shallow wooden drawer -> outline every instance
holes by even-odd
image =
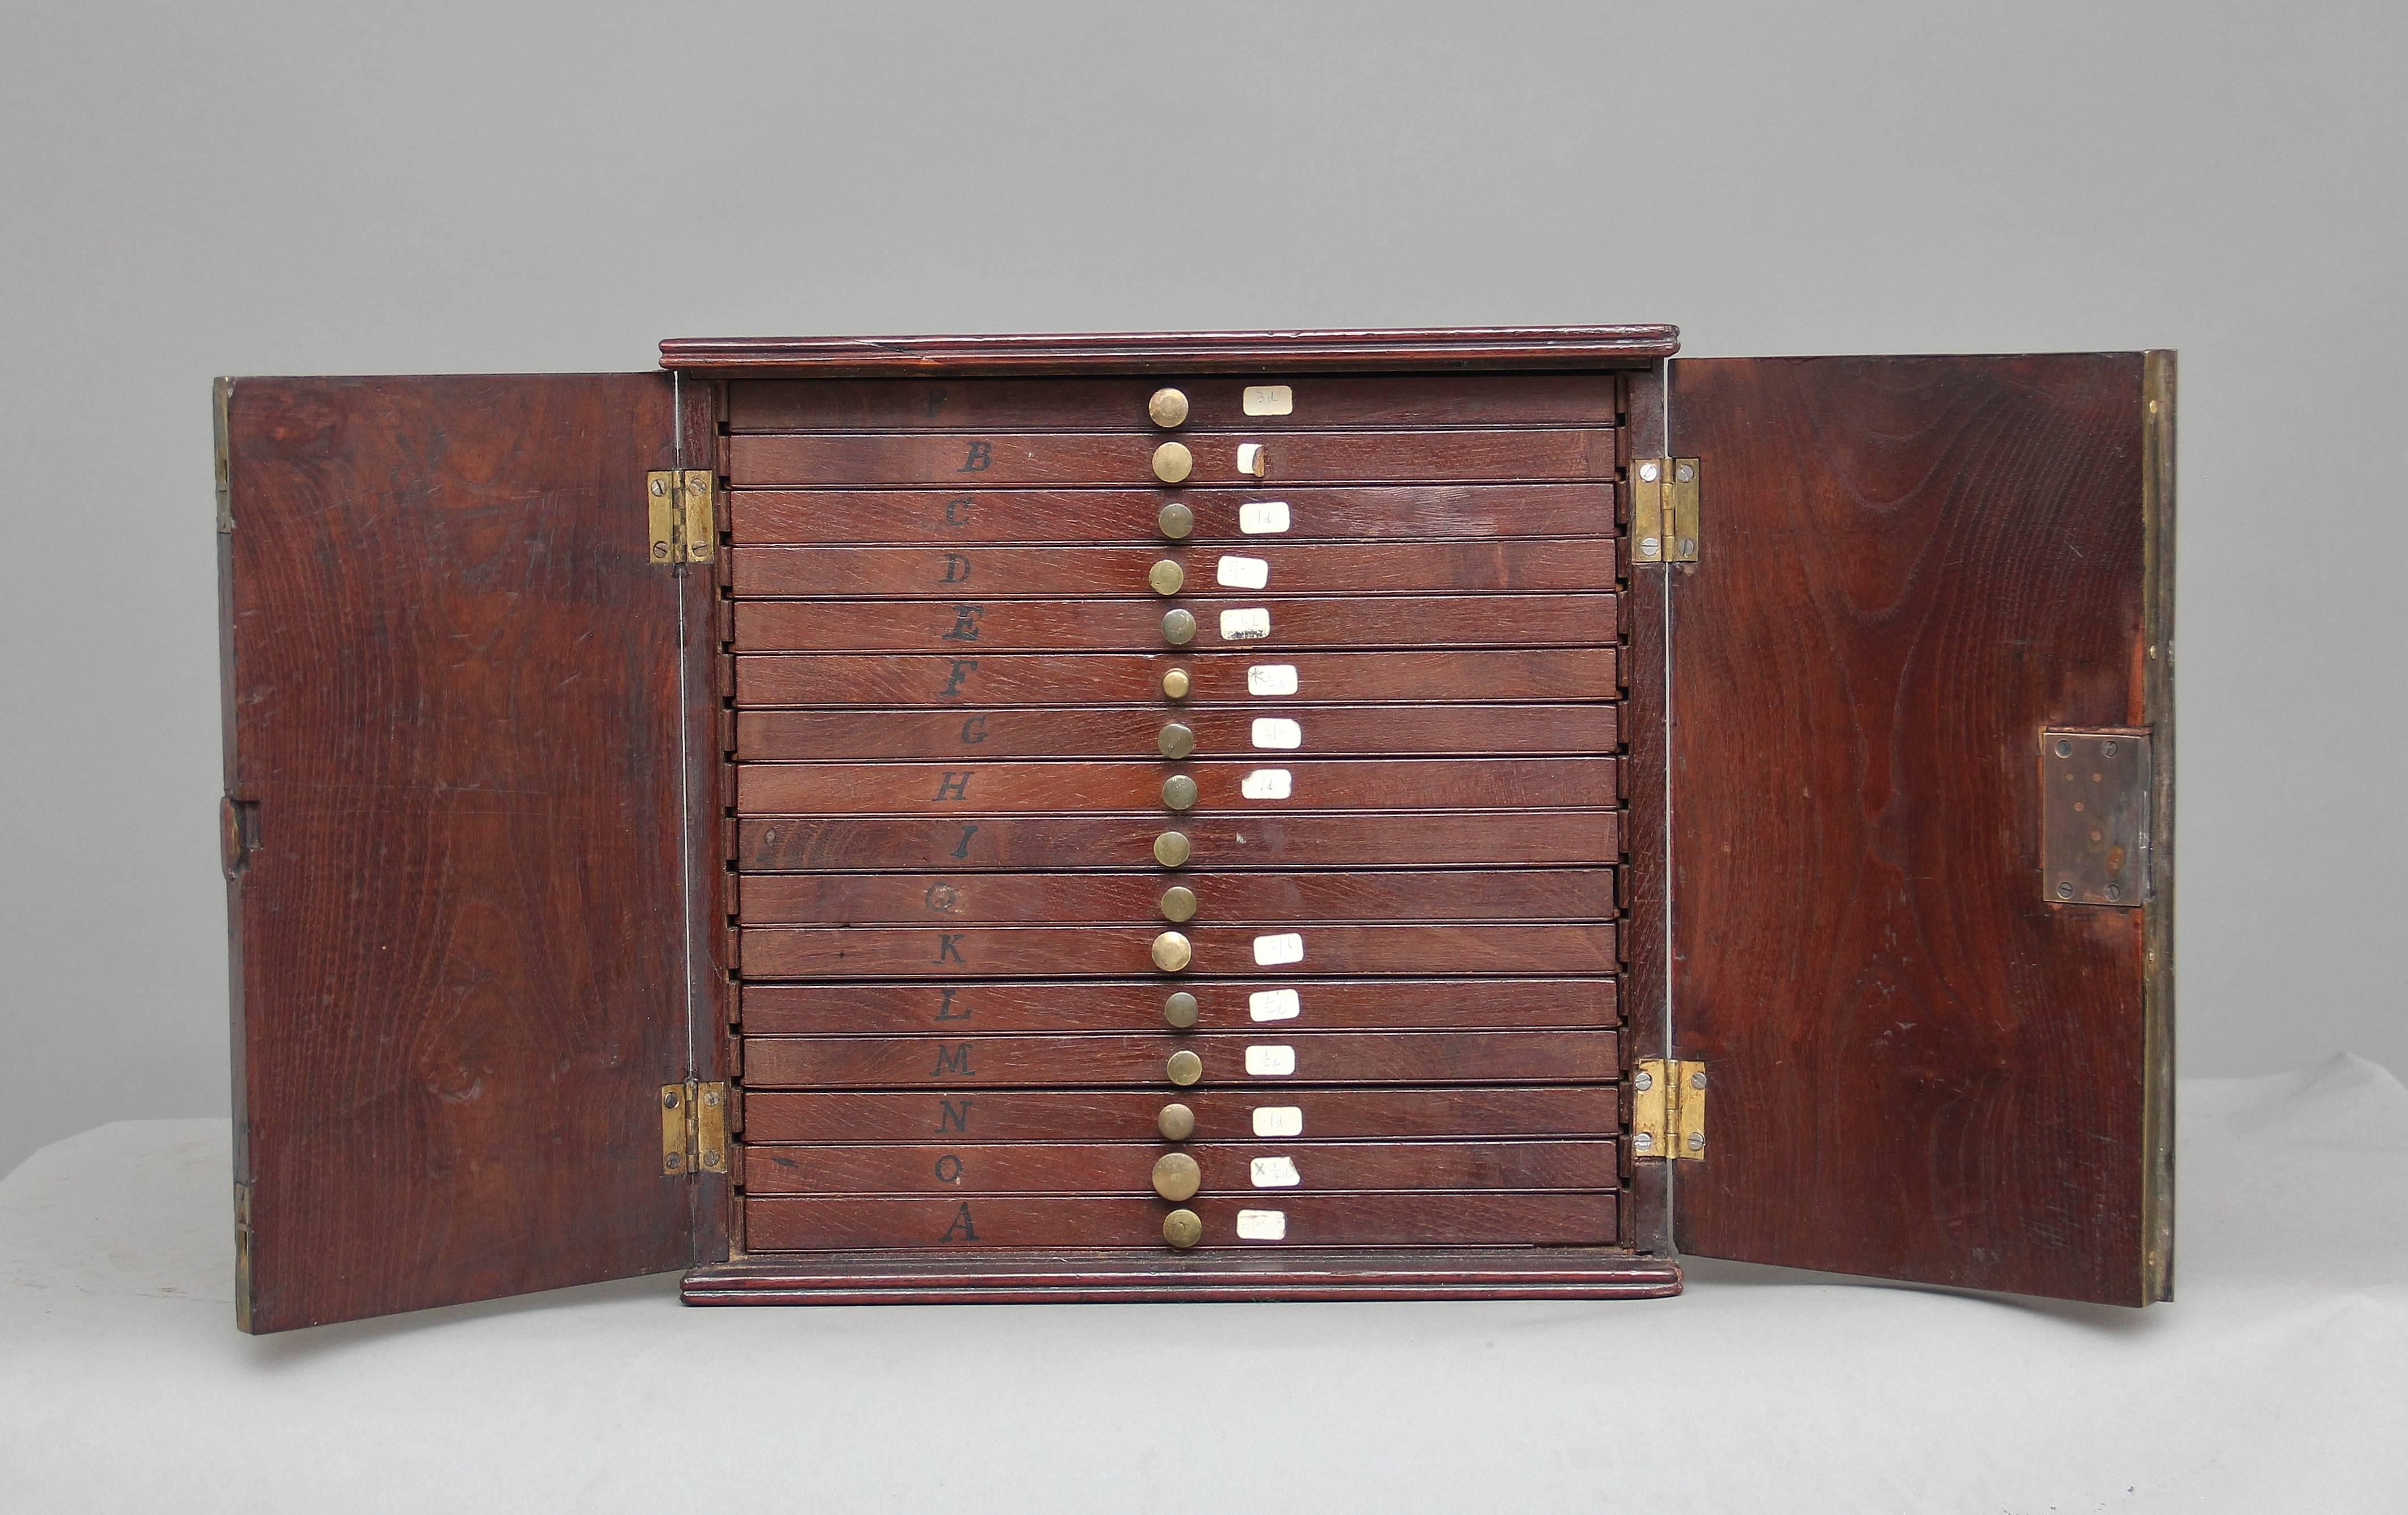
[[[1269,716],[1297,704],[1379,702],[1511,702],[1613,697],[1617,693],[1615,650],[1600,647],[1497,651],[1308,652],[1254,656],[1230,652],[1010,654],[964,650],[956,654],[752,654],[735,658],[737,702],[752,707],[937,707],[953,708],[1072,703],[1129,704],[1164,708],[1162,677],[1176,668],[1192,681],[1182,707],[1244,703]]]
[[[1610,534],[1616,518],[1612,483],[1600,480],[1573,484],[1453,484],[1182,488],[1010,490],[988,489],[738,489],[727,496],[728,525],[735,544],[935,543],[959,547],[986,543],[1154,543],[1167,546],[1160,511],[1174,500],[1189,513],[1189,544],[1254,544],[1311,540],[1573,537]]]
[[[1242,1031],[1271,1029],[1420,1030],[1491,1027],[1610,1027],[1615,1023],[1615,984],[1612,979],[1320,979],[1277,983],[1266,980],[1174,982],[1156,978],[1106,982],[975,981],[953,984],[870,983],[747,984],[740,986],[742,1021],[747,1036],[1041,1032],[1124,1032],[1162,1027],[1166,999],[1182,993],[1196,1000],[1196,1029]]]
[[[1327,925],[1284,931],[1210,924],[1179,929],[1194,954],[1186,975],[1197,978],[1250,978],[1262,975],[1591,976],[1616,971],[1613,924],[1484,924]],[[1126,977],[1150,971],[1156,932],[1154,928],[1099,925],[1083,927],[746,928],[738,936],[742,973],[751,978],[921,979],[1021,976]]]
[[[994,486],[1068,484],[1144,487],[1157,482],[1154,461],[1158,446],[1173,441],[1188,450],[1193,461],[1185,483],[1196,485],[1272,485],[1288,483],[1556,482],[1612,480],[1616,471],[1616,434],[1610,427],[1519,430],[1178,433],[1011,433],[919,435],[894,433],[738,435],[728,438],[728,478],[735,488],[789,485],[924,485]],[[1260,446],[1264,470],[1259,476],[1240,470],[1240,448]]]
[[[1197,648],[1255,647],[1267,654],[1286,649],[1541,647],[1612,644],[1616,636],[1615,594],[1599,593],[1443,596],[1277,599],[1271,597],[961,602],[894,601],[747,601],[735,607],[738,651],[899,651],[935,653],[1087,650],[1149,651],[1171,642],[1166,617],[1181,612],[1191,618],[1186,634]]]
[[[1438,594],[1612,590],[1616,579],[1615,543],[1608,536],[1570,541],[1403,542],[1366,544],[1262,543],[1239,549],[1219,547],[737,547],[730,554],[731,585],[738,596],[967,601],[1098,597],[1153,598],[1160,592],[1150,577],[1162,563],[1178,565],[1185,594],[1243,596]],[[796,607],[738,607],[738,641],[747,644],[747,616],[758,627],[781,625],[775,615]]]
[[[1136,376],[1083,379],[738,379],[727,386],[727,420],[730,432],[1026,429],[1036,427],[1159,430],[1149,414],[1149,399],[1163,388],[1175,388],[1187,403],[1186,428],[1240,427],[1273,430],[1356,426],[1613,424],[1617,413],[1616,378],[1611,374],[1515,375],[1298,376],[1283,379],[1229,376]]]
[[[1613,810],[1502,810],[1168,816],[1158,809],[1150,815],[776,818],[748,818],[736,823],[738,863],[743,869],[763,871],[981,870],[1078,866],[1152,867],[1161,832],[1175,828],[1190,840],[1192,868],[1395,867],[1489,865],[1603,865],[1619,854],[1619,817]]]
[[[1129,1247],[1168,1251],[1162,1239],[1162,1220],[1173,1207],[1150,1197],[748,1197],[744,1206],[745,1246],[754,1253],[895,1247]],[[1611,1192],[1587,1194],[1477,1193],[1296,1195],[1276,1200],[1200,1195],[1183,1207],[1201,1218],[1202,1247],[1611,1245],[1616,1238],[1616,1195]]]
[[[1271,873],[1156,873],[747,874],[738,879],[738,919],[745,926],[796,924],[981,924],[1067,922],[1154,923],[1175,919],[1217,922],[1611,920],[1616,913],[1613,871],[1598,868]],[[1183,890],[1184,915],[1167,915],[1165,894]]]
[[[746,1035],[744,1078],[747,1088],[1068,1087],[1130,1085],[1172,1092],[1165,1060],[1183,1050],[1200,1060],[1202,1085],[1398,1083],[1603,1081],[1616,1077],[1615,1033],[1605,1030],[1389,1032],[1286,1031],[1274,1027],[1250,1032],[1036,1035],[959,1033],[929,1036],[774,1037]]]
[[[1199,1165],[1202,1194],[1218,1195],[1413,1191],[1610,1190],[1618,1187],[1616,1143],[1610,1139],[1467,1142],[1261,1143],[996,1144],[753,1146],[744,1148],[743,1187],[749,1194],[935,1194],[1149,1193],[1154,1164],[1171,1150],[1184,1151]]]
[[[1182,775],[1193,780],[1195,810],[1254,812],[1274,809],[1448,809],[1531,807],[1610,807],[1617,802],[1617,759],[1611,757],[1533,758],[1318,759],[1287,762],[1010,762],[956,764],[747,764],[737,766],[737,808],[746,814],[1056,813],[1162,808],[1167,818],[1182,812],[1168,808],[1167,785]]]
[[[1395,705],[1315,707],[1283,717],[1226,707],[1040,707],[960,713],[932,710],[744,710],[735,718],[735,755],[740,763],[868,759],[1125,758],[1159,750],[1164,727],[1175,722],[1190,729],[1197,757],[1238,757],[1294,750],[1326,756],[1534,754],[1604,755],[1615,751],[1619,740],[1616,705],[1595,703],[1480,707]]]
[[[922,1143],[950,1139],[987,1142],[1112,1142],[1153,1134],[1162,1106],[1175,1099],[1194,1112],[1197,1140],[1614,1136],[1619,1129],[1618,1091],[1610,1084],[1552,1086],[1243,1089],[1027,1091],[746,1091],[743,1136],[747,1142]]]

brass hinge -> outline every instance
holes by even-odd
[[[234,379],[220,377],[212,382],[213,423],[215,445],[216,530],[221,533],[230,533],[235,529],[231,508],[231,478],[229,409]]]
[[[666,1176],[682,1176],[692,1172],[723,1173],[727,1172],[727,1085],[723,1081],[687,1081],[661,1086],[660,1100],[663,1127],[662,1172]]]
[[[235,1305],[237,1329],[247,1334],[252,1329],[252,1263],[251,1187],[250,1183],[237,1182],[234,1185],[236,1261]]]
[[[1706,1068],[1701,1061],[1641,1060],[1630,1078],[1634,1093],[1631,1146],[1639,1158],[1702,1159],[1705,1153]]]
[[[658,565],[710,562],[714,554],[716,535],[714,507],[715,475],[708,469],[652,471],[646,476],[650,513],[650,560]]]
[[[1635,458],[1630,465],[1632,563],[1662,565],[1698,562],[1700,540],[1698,460],[1692,458]]]

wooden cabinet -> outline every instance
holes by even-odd
[[[662,374],[572,378],[227,380],[218,389],[242,1323],[261,1332],[675,1267],[692,1302],[1615,1296],[1675,1292],[1682,1251],[2134,1305],[2172,1291],[2172,364],[2170,356],[1678,360],[1668,326],[1517,330],[665,343]]]

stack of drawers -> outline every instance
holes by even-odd
[[[735,877],[743,1123],[740,1246],[749,1254],[906,1250],[1616,1246],[1618,1216],[1616,380],[1613,374],[730,381],[726,399]]]

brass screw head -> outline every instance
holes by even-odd
[[[1165,695],[1171,699],[1182,699],[1190,693],[1191,679],[1186,670],[1179,668],[1171,668],[1163,675],[1162,685]]]
[[[1175,540],[1185,539],[1193,530],[1194,520],[1191,508],[1183,503],[1172,502],[1160,507],[1157,517],[1158,526],[1163,536]]]
[[[1162,1232],[1165,1241],[1174,1249],[1184,1250],[1194,1247],[1201,1238],[1202,1229],[1200,1219],[1191,1210],[1181,1208],[1170,1211],[1164,1219]]]
[[[1197,791],[1195,779],[1182,774],[1172,776],[1165,780],[1162,789],[1163,803],[1175,811],[1185,811],[1197,804]]]
[[[1166,1022],[1173,1028],[1182,1030],[1191,1028],[1197,1023],[1198,1013],[1197,1001],[1192,993],[1182,991],[1171,994],[1166,999],[1163,1012]]]
[[[1175,761],[1183,760],[1194,752],[1196,744],[1193,730],[1183,723],[1173,722],[1163,727],[1158,736],[1158,749],[1164,758]]]
[[[1160,970],[1176,973],[1185,968],[1192,960],[1192,945],[1182,934],[1176,932],[1163,932],[1154,938],[1151,948],[1151,959]]]
[[[1182,392],[1177,388],[1166,387],[1154,391],[1148,401],[1148,415],[1154,424],[1167,429],[1179,427],[1187,420],[1190,412],[1189,401]]]
[[[1197,903],[1195,893],[1185,886],[1174,886],[1163,894],[1160,901],[1160,910],[1165,919],[1173,922],[1184,922],[1193,919],[1197,912]]]
[[[1170,609],[1164,617],[1162,622],[1162,634],[1167,643],[1173,646],[1183,646],[1192,640],[1196,633],[1197,623],[1193,613],[1183,607]]]
[[[1177,561],[1166,558],[1154,563],[1149,572],[1149,585],[1157,595],[1168,596],[1177,593],[1183,586],[1184,579],[1183,567]]]
[[[1200,1188],[1200,1166],[1193,1156],[1182,1151],[1162,1155],[1153,1167],[1152,1185],[1160,1197],[1177,1203],[1192,1198]]]
[[[1153,472],[1159,480],[1168,484],[1178,484],[1189,478],[1193,467],[1193,458],[1188,447],[1171,440],[1161,444],[1154,452],[1152,463]]]
[[[1191,843],[1185,835],[1175,830],[1163,833],[1155,840],[1153,850],[1156,861],[1163,866],[1174,868],[1183,865],[1192,856]]]
[[[1164,1138],[1174,1141],[1185,1140],[1194,1134],[1196,1123],[1192,1110],[1185,1104],[1172,1103],[1162,1108],[1157,1120],[1157,1128]]]
[[[1183,1049],[1171,1054],[1166,1064],[1166,1076],[1172,1084],[1184,1088],[1193,1085],[1200,1079],[1202,1069],[1200,1057],[1194,1051]]]

